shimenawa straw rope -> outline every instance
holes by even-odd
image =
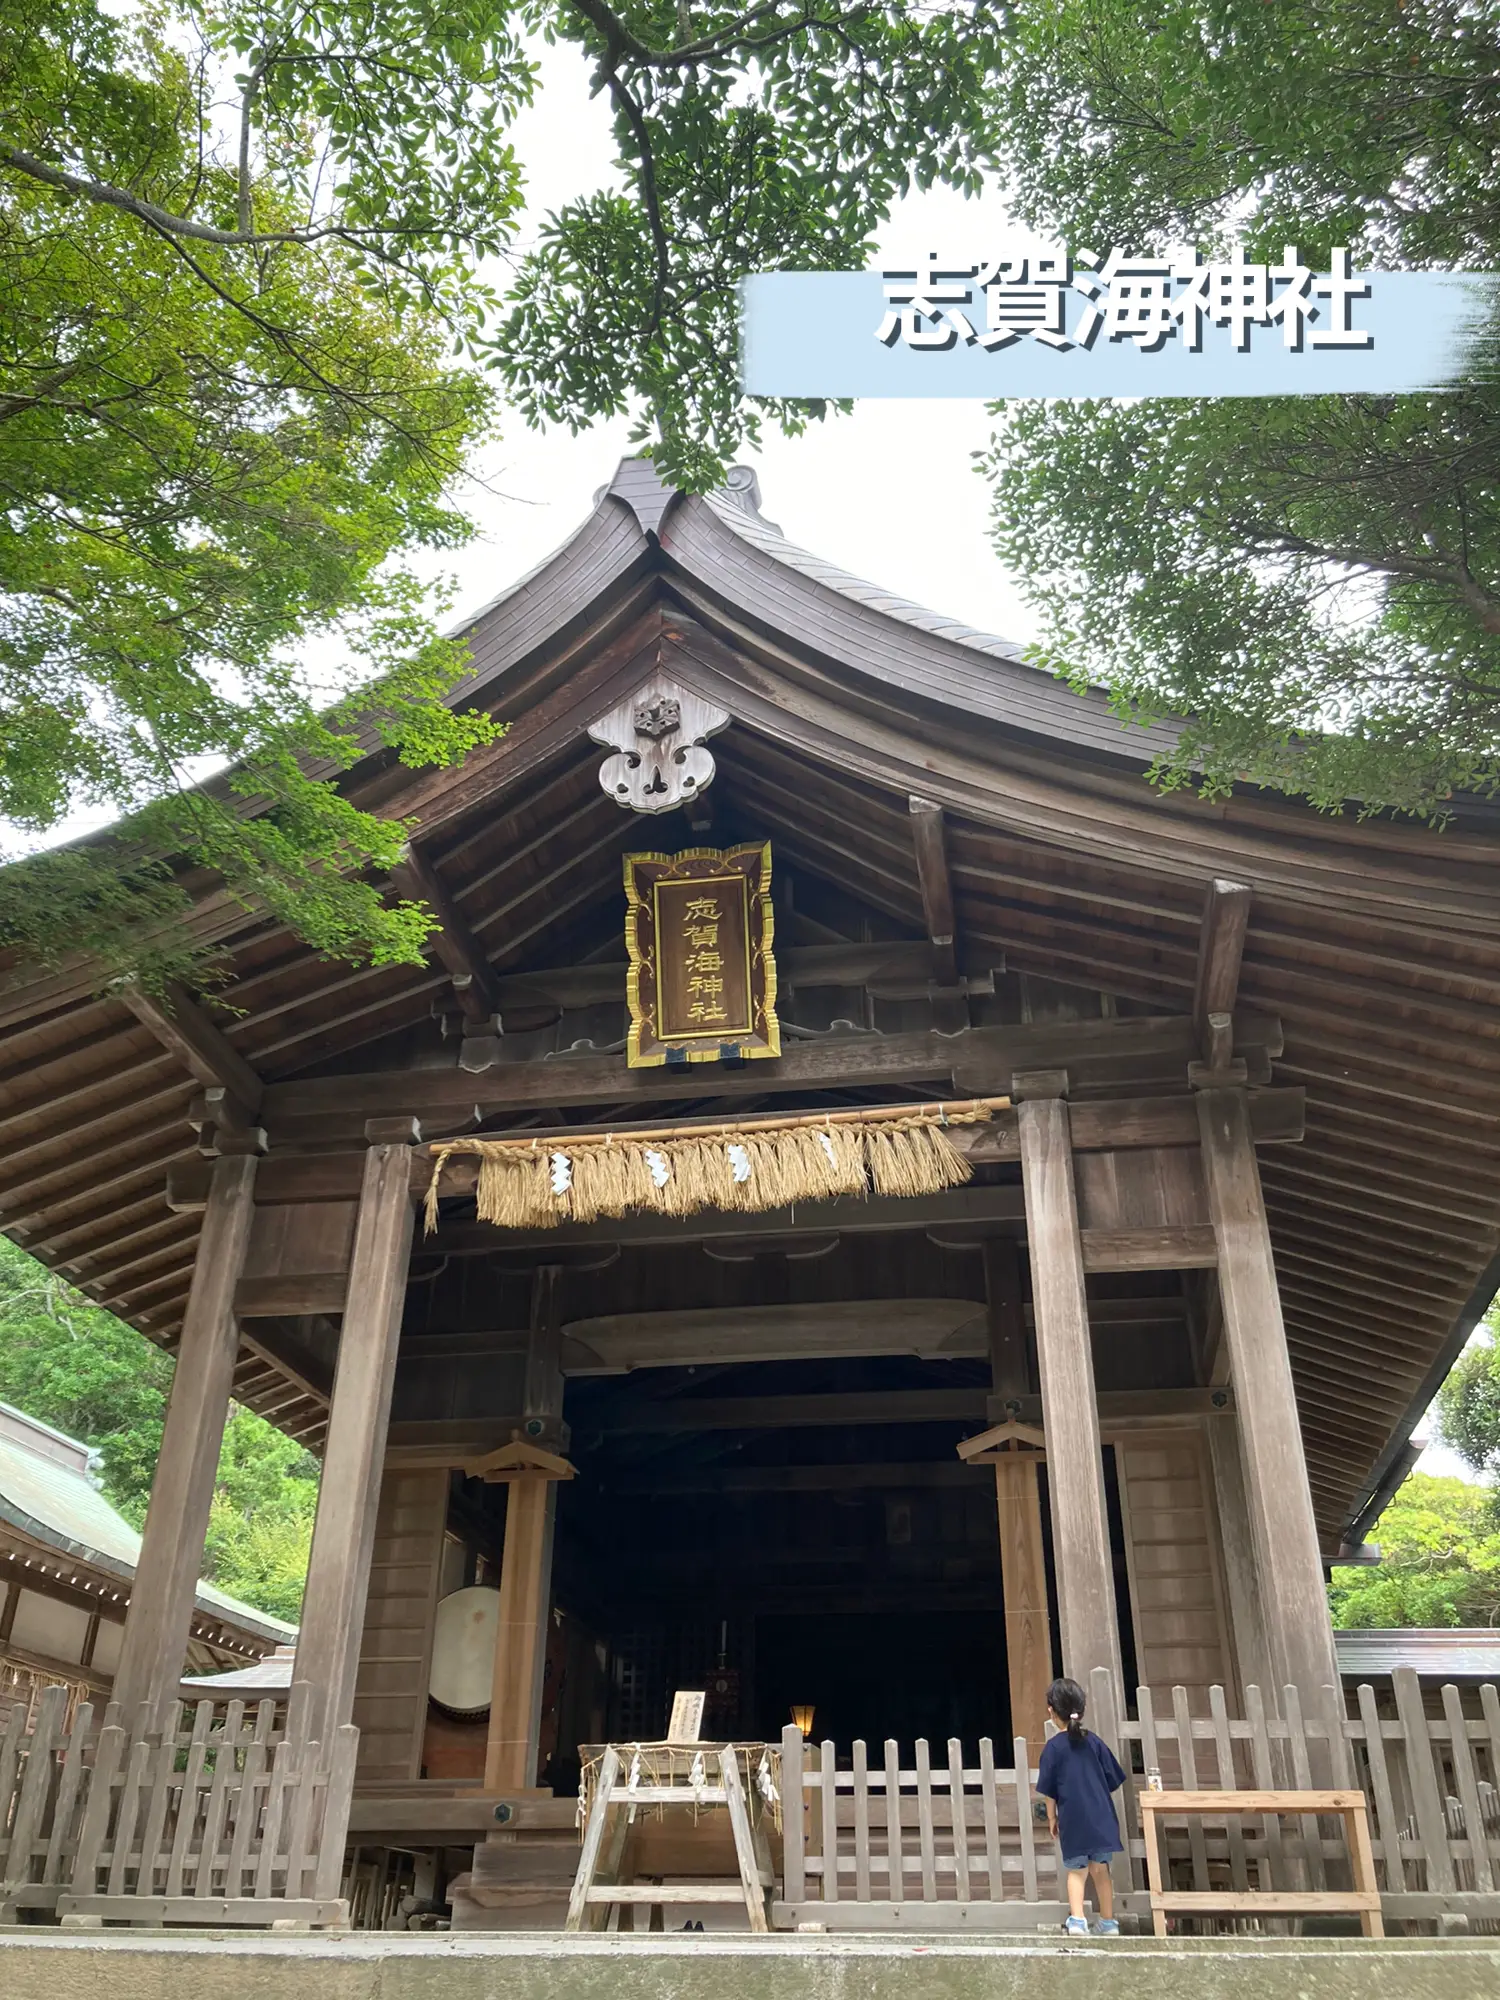
[[[736,1123],[496,1139],[464,1137],[436,1143],[424,1214],[428,1234],[437,1227],[440,1175],[454,1154],[478,1157],[477,1205],[479,1217],[506,1229],[537,1228],[643,1211],[682,1216],[708,1209],[757,1212],[838,1196],[916,1196],[962,1185],[971,1178],[973,1168],[947,1137],[945,1127],[983,1122],[1011,1104],[1003,1098],[755,1118]]]

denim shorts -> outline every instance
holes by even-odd
[[[1108,1864],[1112,1861],[1115,1850],[1089,1850],[1079,1856],[1063,1856],[1063,1868],[1069,1872],[1081,1872],[1091,1864]]]

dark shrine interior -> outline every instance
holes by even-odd
[[[814,1738],[975,1743],[987,1735],[1000,1747],[1028,1724],[1010,1716],[994,1492],[989,1467],[963,1465],[955,1450],[985,1419],[820,1425],[802,1420],[744,1429],[691,1428],[694,1403],[773,1398],[784,1413],[800,1398],[969,1390],[979,1410],[990,1386],[988,1360],[890,1355],[646,1369],[568,1382],[564,1406],[576,1479],[559,1486],[554,1553],[554,1616],[544,1685],[541,1783],[563,1793],[577,1784],[579,1744],[661,1739],[676,1688],[706,1689],[705,1737],[777,1741],[796,1704],[814,1707]],[[1127,1321],[1096,1336],[1101,1384],[1187,1372],[1187,1346],[1164,1298],[1164,1323]],[[456,1478],[454,1516],[498,1570],[506,1490]],[[902,1240],[913,1260],[947,1263],[960,1292],[978,1282],[977,1257],[935,1250],[924,1238],[874,1238],[854,1253],[867,1281],[878,1279]],[[1128,1682],[1135,1684],[1123,1528],[1110,1448],[1104,1464]],[[817,1264],[779,1258],[781,1290],[805,1291]],[[1055,1650],[1056,1599],[1042,1466],[1044,1543]],[[1140,1280],[1112,1276],[1090,1285],[1144,1301]],[[690,1263],[715,1268],[696,1250]]]

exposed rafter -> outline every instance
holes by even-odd
[[[236,1110],[248,1121],[259,1109],[263,1088],[261,1079],[194,998],[178,982],[170,981],[156,994],[132,980],[126,980],[114,989],[121,1001],[201,1085],[226,1092]]]
[[[938,804],[913,795],[909,804],[923,910],[933,954],[934,976],[939,985],[952,987],[957,983],[956,922],[946,848],[944,809]]]
[[[942,1032],[954,1033],[968,1026],[970,1018],[965,988],[958,967],[954,902],[946,844],[945,814],[942,806],[914,795],[908,799],[923,912],[932,954],[932,997],[934,1025]]]
[[[1217,878],[1209,884],[1201,924],[1193,1009],[1193,1018],[1205,1059],[1215,1068],[1223,1067],[1231,1051],[1222,1045],[1223,1032],[1216,1033],[1214,1017],[1232,1016],[1237,998],[1252,895],[1249,886]]]
[[[419,847],[408,845],[403,859],[390,871],[390,880],[406,900],[426,904],[440,927],[428,940],[430,954],[449,972],[464,1024],[465,1040],[492,1037],[498,1033],[499,997],[485,951]]]

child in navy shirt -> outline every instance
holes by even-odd
[[[1098,1935],[1119,1936],[1119,1924],[1114,1918],[1110,1860],[1122,1847],[1112,1795],[1125,1782],[1125,1774],[1109,1747],[1081,1725],[1086,1698],[1078,1683],[1064,1678],[1054,1681],[1047,1692],[1048,1709],[1060,1732],[1047,1741],[1039,1761],[1037,1792],[1046,1799],[1049,1833],[1061,1846],[1070,1913],[1065,1926],[1070,1935],[1088,1935],[1084,1909],[1085,1875],[1092,1883],[1099,1912]]]

